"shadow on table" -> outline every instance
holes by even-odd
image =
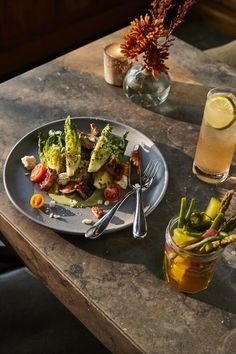
[[[149,234],[144,240],[135,240],[132,236],[132,229],[130,228],[123,230],[119,233],[105,234],[99,238],[92,241],[82,238],[78,239],[73,236],[64,236],[68,241],[89,253],[99,257],[120,263],[130,265],[124,270],[132,274],[135,270],[135,265],[142,265],[154,274],[158,279],[163,279],[162,265],[164,250],[164,240],[165,230],[169,219],[178,213],[180,197],[187,194],[188,199],[194,196],[197,197],[197,204],[199,208],[204,208],[212,195],[219,196],[220,191],[217,187],[204,184],[196,179],[191,172],[192,166],[192,159],[180,151],[164,144],[158,146],[165,157],[169,171],[169,181],[166,193],[160,204],[147,218]],[[221,260],[216,271],[215,276],[209,288],[202,292],[191,297],[233,313],[236,313],[236,303],[232,300],[235,296],[236,286],[236,270]]]
[[[235,313],[236,315],[236,303],[235,299],[236,287],[236,269],[235,265],[231,266],[231,263],[226,260],[223,254],[217,265],[217,267],[213,277],[213,279],[208,288],[208,289],[203,291],[198,294],[192,295],[191,297],[210,304],[214,306],[218,307],[228,312]],[[228,251],[225,250],[224,253]]]
[[[200,125],[201,123],[204,107],[207,95],[207,92],[212,88],[199,85],[187,83],[183,83],[172,81],[171,89],[167,100],[162,104],[153,109],[149,109],[152,111],[174,119],[183,121],[184,122],[192,123]]]

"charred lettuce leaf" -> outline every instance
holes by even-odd
[[[38,135],[38,149],[40,161],[48,168],[49,168],[56,170],[58,174],[59,173],[65,170],[65,144],[63,134],[61,131],[58,131],[50,130],[47,136],[43,133],[41,131]]]

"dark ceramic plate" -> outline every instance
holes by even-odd
[[[59,205],[52,209],[53,213],[61,215],[60,219],[49,218],[49,213],[46,213],[46,207],[41,209],[34,209],[30,207],[29,200],[34,193],[40,192],[38,185],[31,183],[28,176],[25,175],[25,171],[21,162],[21,157],[28,155],[33,155],[38,159],[37,144],[37,136],[39,131],[47,133],[50,129],[59,130],[63,130],[65,120],[59,120],[47,124],[36,129],[25,136],[14,146],[7,159],[4,168],[3,176],[5,189],[9,198],[15,207],[24,215],[37,223],[55,230],[59,232],[63,232],[73,234],[83,234],[90,227],[82,223],[83,219],[88,218],[96,221],[89,208],[75,208]],[[151,187],[144,194],[144,205],[146,215],[150,214],[159,204],[166,190],[168,181],[168,173],[166,163],[161,153],[155,144],[147,137],[133,128],[119,123],[99,118],[92,118],[83,117],[79,118],[72,118],[73,123],[77,125],[78,129],[82,131],[89,132],[89,124],[95,122],[98,128],[102,129],[106,124],[110,123],[113,128],[113,133],[121,136],[127,129],[129,132],[128,139],[129,141],[125,155],[129,156],[135,144],[140,144],[142,148],[143,165],[144,168],[150,160],[158,160],[161,164],[157,175]],[[133,224],[133,214],[135,206],[135,196],[131,196],[120,208],[115,215],[105,232],[114,232],[125,228]],[[45,193],[45,207],[50,202],[49,198]],[[108,205],[107,209],[112,207]]]

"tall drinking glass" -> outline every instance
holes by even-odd
[[[224,90],[216,88],[209,91],[207,97],[198,141],[193,166],[193,173],[201,180],[205,182],[214,184],[224,181],[228,176],[236,144],[236,98],[234,94],[228,90]]]

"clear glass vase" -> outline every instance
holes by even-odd
[[[166,100],[169,94],[171,86],[171,81],[169,75],[166,73],[160,73],[157,79],[154,78],[151,70],[147,70],[143,65],[143,63],[139,63],[132,66],[128,71],[124,79],[123,84],[123,89],[125,94],[131,101],[144,107],[150,109],[160,105]]]

